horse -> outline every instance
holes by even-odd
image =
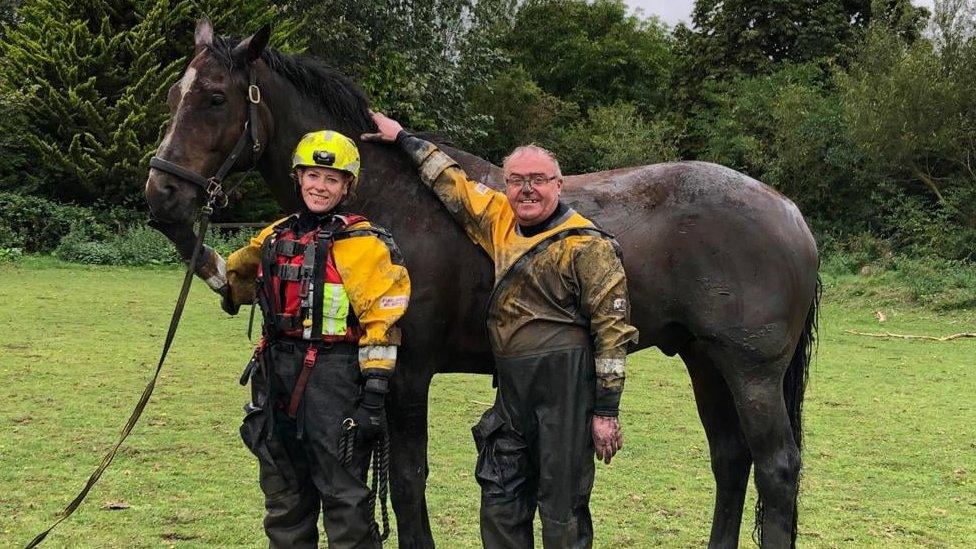
[[[761,547],[795,546],[802,441],[801,413],[812,348],[816,335],[820,289],[818,247],[797,206],[777,191],[742,173],[711,163],[693,161],[650,165],[565,177],[563,201],[616,236],[622,250],[632,305],[632,322],[641,332],[634,351],[655,346],[669,356],[679,355],[686,366],[708,443],[716,490],[709,547],[736,547],[738,542],[748,478],[753,465],[758,494],[756,527]],[[196,24],[194,55],[181,79],[168,91],[172,118],[156,154],[184,172],[150,168],[145,191],[155,226],[169,238],[185,258],[192,252],[195,216],[209,196],[187,171],[204,181],[223,164],[232,171],[257,169],[284,210],[293,212],[298,202],[290,174],[291,151],[303,133],[322,128],[334,129],[357,140],[362,157],[361,183],[348,208],[393,231],[414,284],[410,308],[400,323],[404,336],[388,405],[391,442],[391,495],[401,548],[433,547],[426,504],[428,388],[435,372],[493,373],[493,366],[485,324],[485,306],[494,281],[490,261],[469,239],[421,182],[415,165],[394,146],[359,141],[361,133],[375,131],[365,95],[354,82],[311,57],[286,55],[267,46],[271,30],[266,26],[244,39],[215,35],[209,21]],[[449,146],[441,146],[474,180],[500,189],[502,170],[485,160]],[[211,252],[194,268],[203,279],[213,276],[220,263]],[[249,135],[255,146],[240,148]]]

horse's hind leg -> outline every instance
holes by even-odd
[[[795,508],[800,468],[800,453],[794,437],[784,397],[783,379],[790,362],[789,356],[763,362],[748,359],[736,353],[729,353],[738,356],[722,362],[720,367],[733,397],[742,429],[755,465],[755,482],[762,505],[757,517],[762,547],[780,548],[793,546],[796,522]]]
[[[434,544],[429,522],[425,493],[428,470],[427,458],[428,436],[428,391],[431,377],[411,371],[411,375],[397,376],[394,381],[394,389],[389,396],[391,401],[388,405],[389,415],[391,500],[396,514],[398,542],[400,549],[433,548]]]
[[[716,485],[715,503],[709,548],[735,548],[738,543],[743,507],[752,458],[740,426],[737,412],[730,391],[716,365],[708,355],[706,344],[697,340],[690,343],[679,353],[687,367],[692,383],[699,415],[704,427],[710,450],[711,465]]]

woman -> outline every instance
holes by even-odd
[[[365,480],[370,448],[385,426],[384,403],[401,336],[394,323],[405,313],[411,286],[399,252],[388,232],[369,223],[364,217],[342,211],[343,201],[355,192],[360,168],[359,151],[350,139],[334,131],[322,130],[305,135],[294,150],[292,167],[301,206],[298,212],[264,229],[245,247],[234,252],[227,260],[227,285],[222,306],[233,315],[242,303],[259,302],[263,315],[263,337],[241,381],[252,380],[252,395],[241,430],[243,441],[258,458],[266,509],[264,528],[272,547],[317,547],[319,508],[331,547],[380,547],[380,543]]]

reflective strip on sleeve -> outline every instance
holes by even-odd
[[[361,364],[369,361],[377,360],[390,361],[395,361],[397,356],[397,345],[391,345],[384,346],[376,345],[368,345],[360,347],[359,354],[359,361]]]
[[[447,167],[458,164],[451,157],[439,150],[436,150],[426,158],[420,168],[421,174],[425,181],[434,181]]]
[[[347,318],[350,305],[348,295],[342,284],[326,283],[322,287],[323,296],[322,303],[322,331],[323,335],[336,336],[345,334],[347,329]]]
[[[625,358],[598,358],[595,365],[596,373],[599,375],[618,375],[623,376],[625,372]]]

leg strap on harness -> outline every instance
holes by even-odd
[[[304,359],[302,368],[291,395],[287,413],[291,418],[295,418],[313,368],[314,368],[318,351],[318,347],[314,345],[309,345]]]

